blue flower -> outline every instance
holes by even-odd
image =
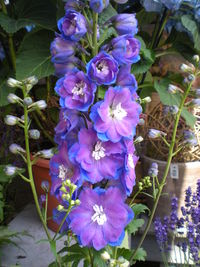
[[[104,9],[109,5],[109,0],[90,0],[90,7],[93,11],[97,13],[101,13],[103,10]]]

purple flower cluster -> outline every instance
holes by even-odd
[[[199,253],[200,249],[200,179],[197,182],[197,187],[196,192],[193,193],[191,187],[188,188],[185,193],[185,205],[181,207],[182,216],[179,219],[177,215],[178,203],[178,199],[174,197],[171,202],[171,212],[169,217],[165,217],[163,223],[160,218],[156,218],[154,222],[154,226],[156,238],[161,251],[166,252],[169,247],[170,239],[173,235],[177,233],[182,234],[186,231],[186,240],[183,242],[178,242],[177,246],[184,252],[188,251],[190,255],[196,266],[200,266],[200,257]]]
[[[120,245],[124,237],[124,229],[133,217],[133,212],[124,201],[130,195],[135,184],[135,169],[138,159],[136,155],[133,140],[141,111],[141,107],[137,101],[138,97],[136,92],[137,84],[135,77],[131,72],[131,65],[139,61],[140,43],[134,36],[137,32],[137,21],[134,14],[120,14],[109,20],[108,27],[112,24],[120,35],[101,47],[95,55],[91,57],[91,51],[87,51],[90,46],[90,34],[92,37],[93,21],[89,22],[80,11],[80,6],[84,6],[84,1],[68,0],[65,6],[65,16],[58,21],[58,28],[60,32],[51,45],[52,60],[56,70],[56,74],[59,78],[55,87],[61,108],[58,124],[55,129],[55,140],[58,145],[58,153],[51,158],[50,165],[50,172],[52,179],[52,186],[51,191],[58,199],[63,207],[69,207],[67,191],[65,185],[69,180],[77,187],[72,196],[73,200],[78,197],[81,203],[78,207],[74,206],[66,220],[62,230],[67,230],[67,225],[78,237],[80,244],[100,250],[108,244],[113,246]],[[100,13],[109,5],[109,1],[90,0],[90,7],[95,13]],[[106,91],[104,99],[99,102],[98,91],[101,87]],[[55,211],[55,217],[58,223],[62,220],[64,213]],[[117,1],[119,3],[126,3],[124,1]],[[80,57],[81,52],[85,56]],[[104,184],[104,189],[100,188]]]

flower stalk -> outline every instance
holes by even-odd
[[[146,226],[143,234],[137,247],[133,252],[130,259],[130,264],[134,259],[134,258],[137,253],[138,249],[142,246],[143,242],[145,239],[151,225],[158,203],[162,193],[163,189],[165,185],[171,162],[173,157],[175,143],[177,130],[179,122],[184,105],[191,88],[193,82],[191,82],[188,86],[184,94],[179,107],[179,110],[176,116],[173,132],[172,138],[169,149],[168,158],[164,173],[161,182],[158,187],[158,190],[153,208],[151,214],[151,215]]]

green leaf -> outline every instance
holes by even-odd
[[[143,248],[139,248],[137,251],[137,252],[134,258],[135,261],[145,261],[146,259],[147,254],[145,250]]]
[[[101,252],[93,250],[94,262],[94,266],[97,267],[106,267],[107,265],[105,261],[101,258],[101,253],[103,252],[99,251]]]
[[[80,247],[79,244],[75,244],[69,247],[67,247],[67,246],[62,249],[58,252],[59,254],[64,252],[83,254],[85,256],[87,256],[87,248],[83,247]]]
[[[132,65],[132,70],[134,74],[139,74],[147,72],[155,61],[155,54],[153,50],[147,49],[145,44],[142,38],[138,36],[137,35],[137,40],[138,38],[141,44],[141,48],[140,53],[141,58],[140,61],[135,64]]]
[[[180,93],[173,94],[169,94],[169,93],[167,90],[168,87],[170,83],[170,80],[166,79],[164,79],[160,81],[161,82],[155,81],[154,86],[159,95],[161,101],[164,105],[173,106],[171,105],[176,105],[179,107],[181,101],[181,97]],[[188,126],[189,126],[192,128],[193,128],[196,121],[196,118],[185,108],[183,108],[182,112],[182,116],[185,120]]]
[[[100,28],[99,26],[100,29],[102,25],[112,17],[116,15],[117,15],[117,13],[115,9],[113,8],[111,4],[109,4],[107,8],[103,10],[104,11],[100,14],[99,19],[99,24]]]
[[[128,249],[124,248],[118,248],[117,251],[117,258],[121,256],[125,258],[125,259],[129,261],[130,258],[132,254],[132,251]]]
[[[42,31],[35,32],[30,34],[25,38],[20,47],[19,51],[17,55],[16,64],[16,79],[21,80],[30,76],[35,75],[39,79],[46,77],[54,73],[54,70],[52,62],[51,64],[50,48],[50,44],[54,37],[54,34],[50,32],[45,30],[40,30]]]
[[[133,219],[129,224],[127,227],[127,230],[129,234],[135,234],[139,229],[140,228],[144,225],[144,219]]]
[[[8,105],[9,103],[7,99],[7,97],[9,93],[13,93],[15,92],[15,88],[12,88],[8,87],[7,82],[7,80],[3,80],[5,81],[0,81],[0,107]]]
[[[5,31],[10,34],[12,34],[16,32],[22,28],[29,25],[34,25],[32,24],[48,29],[54,29],[56,25],[56,12],[55,14],[56,7],[54,3],[48,0],[28,0],[30,1],[24,0],[19,0],[17,1],[16,2],[16,17],[12,18],[2,13],[1,11],[0,16],[0,24]]]
[[[132,209],[134,213],[134,217],[137,217],[139,214],[144,213],[145,213],[146,210],[150,211],[148,207],[146,205],[142,204],[135,204],[132,208]]]
[[[197,48],[195,49],[200,50],[200,34],[199,30],[198,25],[192,17],[191,15],[184,15],[182,16],[181,17],[181,21],[183,25],[192,35],[194,43],[194,48]]]

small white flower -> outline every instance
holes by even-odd
[[[144,103],[150,103],[151,101],[151,97],[148,96],[142,99],[143,104]]]
[[[23,103],[27,106],[31,105],[33,102],[31,97],[26,97],[25,99],[24,97]]]
[[[30,76],[32,77],[28,77],[28,78],[22,81],[25,83],[30,84],[34,86],[35,85],[38,83],[38,80],[36,76]]]
[[[47,150],[42,150],[38,152],[39,155],[44,158],[48,159],[52,157],[54,155],[53,150],[54,149],[45,149]]]
[[[36,102],[31,106],[33,106],[41,110],[45,109],[47,106],[46,102],[44,100],[40,100]]]
[[[105,251],[101,254],[101,258],[105,261],[106,261],[110,260],[110,256],[108,252],[106,251]]]

